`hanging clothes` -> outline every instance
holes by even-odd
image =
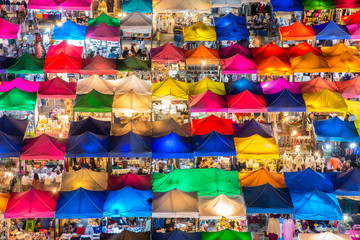
[[[282,235],[284,236],[284,240],[292,240],[294,235],[295,231],[294,221],[291,219],[285,219],[283,222]]]

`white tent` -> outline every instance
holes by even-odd
[[[81,169],[81,170],[69,172],[64,172],[62,176],[62,178],[60,190],[63,191],[71,191],[75,190],[79,188],[83,188],[87,190],[98,191],[105,191],[107,188],[107,182],[108,176],[106,172],[96,172],[91,170],[85,169]]]
[[[152,134],[152,126],[151,122],[147,121],[131,121],[125,125],[119,124],[112,124],[111,127],[111,134],[114,136],[121,136],[126,134],[130,132],[143,136],[151,136]]]
[[[114,94],[114,85],[113,81],[102,79],[99,75],[95,74],[91,76],[83,79],[79,79],[77,84],[77,88],[76,93],[79,94],[86,94],[95,89],[97,91],[103,94],[107,94],[111,95]]]
[[[132,90],[139,94],[146,95],[151,95],[151,83],[148,81],[143,80],[139,78],[135,75],[131,75],[131,76],[124,78],[115,80],[114,82],[115,86],[115,95],[123,94]]]
[[[120,29],[124,31],[127,31],[133,33],[150,33],[152,29],[152,19],[151,17],[136,11],[120,19]]]
[[[211,7],[214,8],[232,7],[241,7],[242,3],[241,4],[241,0],[211,0]]]
[[[231,219],[238,218],[242,218],[246,216],[246,209],[242,195],[226,196],[223,193],[218,196],[210,196],[212,197],[204,196],[199,196],[199,206],[200,218],[205,219],[217,219],[223,216]]]
[[[153,6],[154,12],[172,12],[176,13],[177,12],[181,13],[190,12],[196,12],[211,13],[211,5],[209,0],[195,0],[197,1],[191,0],[154,0],[153,2]]]
[[[144,111],[150,111],[151,107],[151,96],[149,95],[143,95],[139,94],[132,90],[128,92],[120,95],[115,95],[112,107],[113,111],[129,111],[133,112]]]
[[[299,233],[299,240],[351,240],[351,236],[348,234],[335,234],[328,232],[324,232],[326,233]]]

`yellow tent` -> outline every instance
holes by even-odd
[[[197,23],[190,26],[186,26],[183,31],[184,35],[184,41],[217,41],[216,36],[215,27],[206,25],[202,22],[197,22]]]
[[[205,78],[200,81],[192,83],[189,83],[189,89],[190,95],[198,95],[205,92],[209,90],[210,91],[218,95],[226,95],[225,84],[221,82],[217,82],[212,80],[208,78]]]
[[[234,138],[237,155],[237,158],[248,159],[278,159],[279,157],[279,150],[276,142],[274,138],[264,138],[259,135],[255,134],[255,135],[249,137],[243,138]]]
[[[347,106],[345,101],[341,94],[337,93],[334,93],[327,89],[323,89],[322,91],[314,93],[304,93],[303,96],[306,106],[308,112],[346,112],[347,110]]]
[[[356,46],[347,46],[343,43],[339,43],[335,45],[330,47],[322,47],[321,50],[322,51],[324,56],[326,57],[342,55],[342,54],[347,52],[353,55],[355,55],[359,56],[359,52]]]
[[[357,120],[360,120],[360,102],[356,101],[345,100],[345,101],[347,105],[347,112],[352,115],[355,115]]]
[[[291,57],[290,60],[291,64],[293,68],[294,72],[307,73],[325,72],[329,72],[330,70],[326,61],[324,57],[322,56],[318,56],[310,52],[306,54],[301,56],[295,57]]]
[[[0,220],[5,218],[3,216],[3,215],[6,210],[7,205],[9,198],[9,194],[7,193],[0,193]]]
[[[328,57],[326,57],[326,61],[327,61],[330,68],[330,72],[360,72],[360,60],[359,56],[352,55],[352,54],[348,52],[342,53],[344,54]]]
[[[187,83],[172,79],[173,78],[169,78],[159,83],[153,83],[152,86],[152,96],[153,100],[160,100],[163,98],[169,98],[172,100],[188,100],[189,91],[189,87]]]
[[[120,95],[115,95],[112,107],[113,111],[134,111],[132,112],[141,111],[150,111],[151,107],[151,96],[147,95],[142,95],[137,93],[133,90],[132,90],[128,92]]]
[[[242,187],[246,187],[257,186],[262,185],[268,183],[274,187],[277,188],[285,188],[286,186],[285,180],[283,174],[281,173],[276,173],[265,170],[267,169],[262,168],[256,171],[247,172],[245,173],[239,172],[239,176],[240,184]]]
[[[87,169],[83,169],[76,171],[68,172],[64,172],[62,175],[62,179],[60,189],[62,191],[73,191],[78,189],[79,188],[83,188],[87,190],[96,191],[104,191],[107,189],[107,185],[108,175],[106,172],[97,172]]]

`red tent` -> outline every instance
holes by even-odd
[[[223,72],[223,74],[256,74],[257,72],[257,68],[256,64],[253,59],[246,58],[243,56],[239,54],[227,59],[221,59],[221,64]]]
[[[83,59],[82,64],[82,68],[80,72],[81,74],[88,75],[98,74],[99,75],[116,75],[116,59],[110,59],[100,56],[102,55],[98,55],[94,57],[89,59]]]
[[[25,192],[12,192],[10,195],[5,214],[5,218],[15,219],[38,218],[54,218],[54,213],[56,208],[57,200],[57,194],[50,192],[38,190],[32,188]]]
[[[59,53],[61,54],[51,57],[46,57],[45,62],[44,69],[44,73],[80,73],[80,71],[82,63],[82,59],[80,58],[76,58],[69,56],[64,53]]]
[[[231,135],[233,134],[232,121],[229,119],[224,119],[217,117],[213,115],[209,115],[211,116],[201,119],[193,119],[192,122],[192,134],[195,135],[202,135],[207,134],[213,131],[215,131],[221,134],[227,135]]]
[[[21,32],[21,26],[17,24],[15,24],[8,22],[5,20],[0,18],[0,38],[3,39],[17,39],[19,35]]]
[[[109,175],[108,179],[108,183],[107,190],[113,191],[118,190],[120,190],[128,186],[138,190],[151,190],[152,188],[151,182],[152,176],[150,175],[136,175],[130,172],[128,174],[118,176],[110,175]]]
[[[75,83],[70,83],[65,81],[58,77],[55,78],[48,81],[40,82],[40,86],[38,94],[39,99],[40,98],[63,99],[75,99],[76,95],[76,88],[77,84],[74,82]]]
[[[191,113],[192,112],[227,112],[227,108],[226,97],[221,95],[216,94],[211,91],[207,91],[198,95],[193,95],[189,96],[189,100],[190,102],[189,104]]]
[[[267,112],[267,108],[265,99],[263,95],[258,95],[254,94],[247,90],[235,95],[227,95],[228,111],[230,113],[240,113],[259,112]]]
[[[324,55],[319,47],[314,47],[308,44],[307,42],[303,42],[303,43],[297,45],[289,48],[287,48],[288,53],[289,57],[293,57],[302,56],[310,52],[316,55],[320,56]]]
[[[360,96],[360,77],[355,77],[355,78],[348,80],[335,82],[337,85],[339,89],[339,92],[342,93],[343,97],[346,98],[359,98]]]
[[[238,54],[240,54],[245,57],[248,58],[253,58],[251,49],[247,48],[244,47],[238,44],[234,44],[227,47],[225,47],[219,48],[219,54],[221,59],[226,59],[234,56]]]
[[[302,93],[313,93],[321,91],[324,89],[327,89],[331,91],[332,92],[338,92],[338,88],[335,82],[332,82],[327,80],[320,77],[318,77],[316,78],[306,82],[300,82],[298,83],[300,87]]]
[[[46,58],[59,55],[61,53],[63,53],[69,56],[76,58],[82,58],[83,52],[83,47],[81,46],[77,46],[69,44],[68,44],[65,40],[60,43],[56,45],[49,46],[49,49],[47,53]]]
[[[58,3],[60,11],[61,10],[72,11],[74,10],[79,11],[91,11],[91,5],[92,1],[90,0],[60,0],[59,5]]]
[[[342,16],[341,18],[344,25],[348,25],[358,23],[360,22],[360,11],[357,12],[351,15],[346,16]]]
[[[360,0],[334,0],[334,1],[336,8],[360,8]]]
[[[176,47],[169,43],[167,43],[164,45],[159,47],[153,48],[150,51],[151,61],[155,62],[166,63],[176,63],[180,61],[185,61],[185,53],[183,49],[181,48]]]
[[[288,59],[288,57],[287,50],[272,43],[271,43],[259,48],[252,48],[252,51],[254,58],[267,58],[273,56],[275,56],[281,59]]]
[[[119,27],[116,27],[110,26],[102,22],[101,23],[94,26],[89,26],[87,27],[86,38],[91,39],[101,40],[106,41],[114,41],[118,42],[119,40],[120,35],[120,31]]]
[[[303,24],[297,21],[289,26],[287,26],[279,27],[280,36],[282,41],[302,40],[315,40],[315,34],[313,28],[310,26],[303,25]]]

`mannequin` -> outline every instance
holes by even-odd
[[[303,158],[299,153],[294,159],[293,161],[295,166],[295,171],[301,171],[302,169],[303,164],[304,166],[304,160]]]
[[[315,167],[315,161],[314,157],[310,154],[306,157],[305,162],[305,168],[310,168],[314,169]]]
[[[293,165],[292,167],[293,163],[293,159],[291,155],[288,155],[285,160],[285,165],[287,170],[289,171],[293,171]]]
[[[167,28],[168,24],[167,15],[166,17],[165,15],[161,17],[161,31],[163,32],[167,32]]]

